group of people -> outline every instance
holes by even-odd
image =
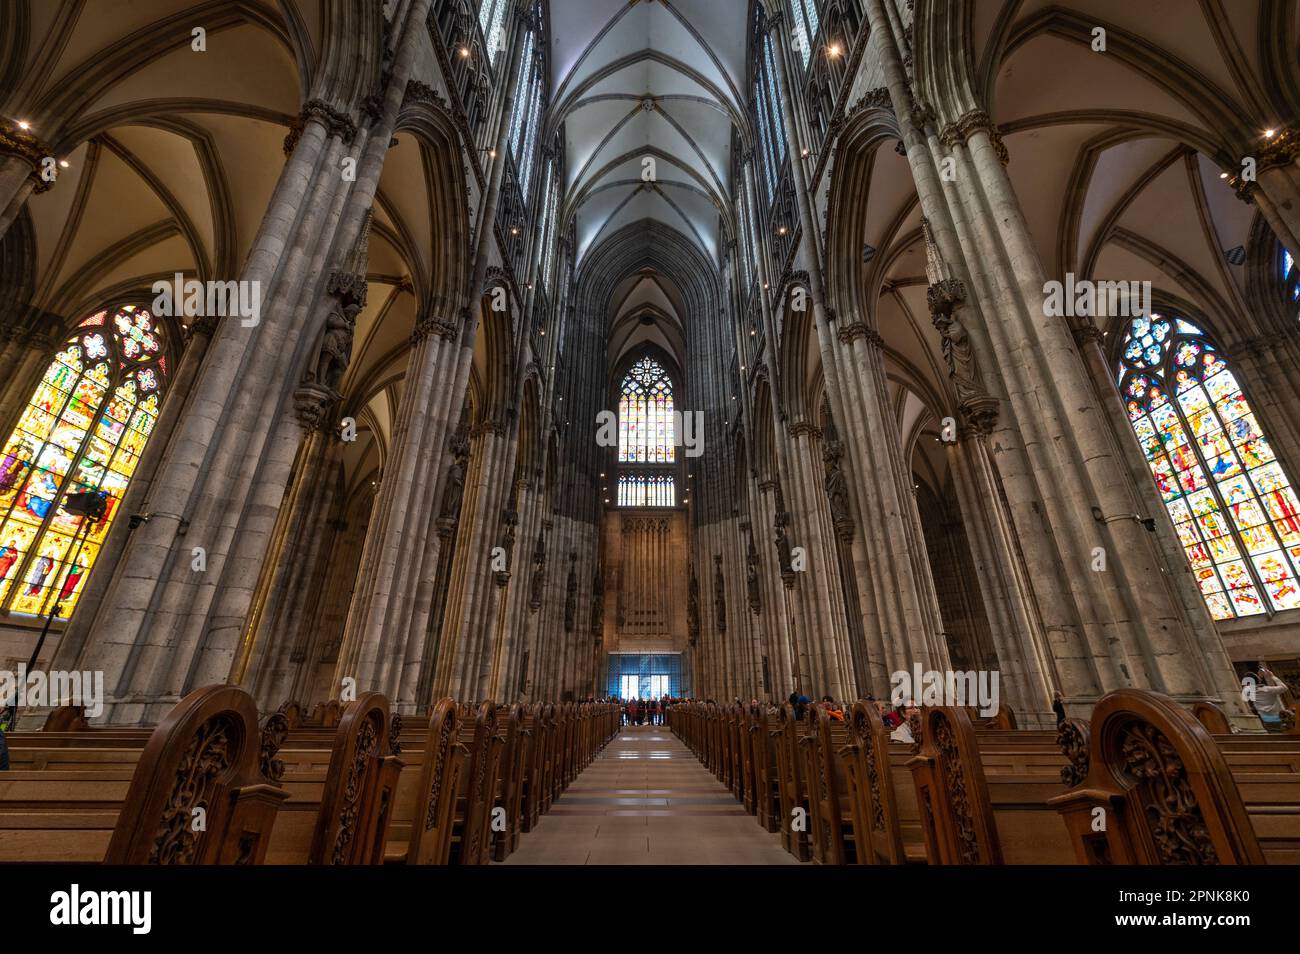
[[[668,710],[674,702],[680,701],[665,695],[657,699],[636,698],[627,700],[623,708],[623,725],[665,725],[667,721]]]

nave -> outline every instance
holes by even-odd
[[[797,864],[797,860],[781,848],[780,836],[761,829],[721,782],[711,775],[668,726],[627,726],[556,802],[546,820],[506,864],[605,865]]]
[[[1300,163],[1300,0],[0,0],[0,688],[0,798],[0,863],[332,866],[694,864],[946,865],[1295,864],[1300,849]],[[629,699],[661,708],[664,726],[621,725]]]

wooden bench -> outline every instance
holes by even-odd
[[[266,856],[272,830],[285,795],[262,771],[262,739],[252,698],[235,686],[214,686],[197,690],[180,701],[136,751],[121,745],[99,750],[118,757],[100,760],[97,768],[64,769],[43,758],[41,768],[17,769],[0,775],[0,860],[133,864],[260,863]]]
[[[1065,822],[1078,862],[1088,864],[1225,864],[1294,863],[1300,859],[1300,777],[1294,770],[1293,736],[1211,736],[1197,716],[1161,693],[1124,689],[1111,692],[1096,705],[1089,725],[1079,727],[1086,756],[1080,755],[1075,772],[1083,777],[1073,789],[1050,800]],[[1103,830],[1094,830],[1097,817],[1106,819]]]

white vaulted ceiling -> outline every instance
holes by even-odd
[[[551,6],[552,129],[564,124],[567,168],[566,205],[575,218],[579,262],[598,241],[630,223],[653,218],[678,231],[699,246],[710,260],[718,261],[722,218],[730,210],[729,175],[732,128],[741,128],[749,0],[556,0]],[[655,182],[642,181],[647,156],[654,159]]]

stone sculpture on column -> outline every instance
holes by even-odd
[[[715,615],[717,623],[717,628],[720,633],[726,631],[726,614],[725,583],[722,568],[722,557],[719,553],[714,556],[715,565],[714,586]]]

